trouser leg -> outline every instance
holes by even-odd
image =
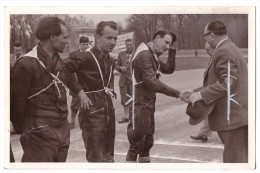
[[[103,160],[103,154],[105,146],[105,142],[107,131],[107,120],[108,122],[107,116],[103,113],[98,113],[93,115],[89,115],[87,112],[82,109],[81,110],[79,114],[80,126],[82,130],[82,135],[83,139],[86,149],[86,157],[88,162],[102,162]]]
[[[133,125],[132,119],[130,122],[128,126],[127,131],[128,138],[130,145],[126,158],[127,161],[136,161],[138,153],[140,155],[144,148],[144,146],[146,146],[146,150],[150,150],[151,137],[149,134],[147,137],[147,133],[148,135],[151,130],[152,118],[152,113],[145,109],[143,109],[137,108],[135,111],[135,123],[133,127]],[[130,114],[130,119],[132,116],[132,111]],[[144,141],[147,140],[147,143]],[[148,152],[149,154],[149,151],[145,151]]]
[[[109,119],[107,127],[107,133],[105,137],[105,142],[104,155],[103,162],[114,162],[114,152],[115,136],[115,112],[113,107],[112,109],[108,110],[109,115]]]
[[[68,152],[70,143],[70,128],[69,123],[68,121],[65,125],[64,123],[64,127],[58,128],[54,128],[55,133],[58,135],[61,141],[61,144],[58,149],[58,152],[54,160],[56,162],[65,162],[67,157]]]
[[[75,122],[76,117],[78,110],[80,106],[80,100],[77,96],[73,96],[72,98],[71,107],[71,123],[74,124]]]
[[[206,117],[203,121],[203,125],[200,129],[199,133],[200,135],[204,135],[210,137],[212,136],[212,131],[210,129],[208,121],[208,117]]]
[[[223,161],[225,163],[247,163],[248,161],[248,126],[246,126],[239,128],[230,130],[222,131],[218,131],[218,134],[219,136],[222,140],[224,144]]]
[[[23,148],[24,152],[22,158],[22,162],[65,162],[67,156],[69,145],[70,131],[69,124],[67,120],[62,120],[59,126],[53,126],[49,120],[47,121],[43,118],[28,118],[25,123],[25,129],[23,133],[20,138],[21,144]]]
[[[139,140],[135,139],[134,141],[132,136],[134,129],[133,131],[133,126],[131,121],[128,125],[127,130],[127,134],[129,143],[129,147],[126,158],[126,161],[137,161],[137,157],[141,151],[144,143],[144,138],[140,138]]]
[[[150,150],[152,147],[154,143],[154,133],[155,129],[154,114],[152,114],[151,121],[151,125],[150,130],[145,137],[144,142],[144,144],[141,152],[139,156],[142,157],[149,157],[150,155]]]

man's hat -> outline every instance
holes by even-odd
[[[215,105],[215,102],[210,103],[212,104],[206,105],[202,100],[200,101],[195,102],[194,106],[192,108],[192,103],[190,102],[187,107],[186,110],[186,114],[190,117],[189,122],[190,125],[196,125],[200,123],[203,119],[211,113]]]

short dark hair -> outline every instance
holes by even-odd
[[[80,43],[88,43],[89,42],[89,38],[85,36],[81,36],[79,40]]]
[[[168,34],[169,35],[170,35],[172,39],[172,43],[174,43],[175,42],[177,38],[175,34],[171,32],[170,32],[167,30],[158,30],[158,31],[154,33],[156,34],[154,34],[152,39],[154,40],[158,34],[159,35],[160,35],[161,38]]]
[[[56,35],[56,36],[60,35],[62,31],[61,30],[61,25],[64,25],[65,27],[65,22],[59,18],[57,17],[44,17],[39,23],[37,28],[36,31],[36,37],[41,41],[45,41],[49,39],[51,35]]]
[[[104,27],[107,26],[111,27],[112,29],[117,30],[117,24],[113,21],[100,21],[102,22],[98,23],[96,30],[96,34],[101,35],[103,34]]]
[[[214,33],[216,35],[221,35],[219,36],[224,35],[228,34],[227,33],[227,30],[225,24],[223,22],[219,21],[212,21],[214,22],[210,22],[207,27],[208,31]]]
[[[133,41],[133,40],[129,38],[125,40],[125,42],[129,42]]]
[[[21,43],[17,42],[15,43],[14,43],[13,47],[21,47],[23,45]]]

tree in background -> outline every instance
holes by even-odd
[[[153,34],[160,29],[167,29],[175,33],[178,38],[175,46],[179,49],[204,49],[204,40],[202,36],[205,25],[209,22],[214,20],[218,20],[222,21],[226,24],[229,36],[240,48],[248,48],[248,16],[245,14],[131,14],[127,20],[127,24],[126,28],[122,28],[122,21],[117,23],[119,27],[119,32],[135,32],[135,48],[142,42],[147,42],[152,39]],[[94,20],[88,19],[87,15],[81,14],[28,14],[24,15],[10,15],[10,48],[16,42],[21,42],[23,46],[23,51],[26,52],[38,43],[35,37],[35,29],[40,19],[45,16],[55,16],[59,17],[65,21],[69,31],[70,35],[75,35],[75,28],[79,27],[84,28],[89,28],[94,29],[95,25]],[[72,40],[71,44],[75,47],[77,40]]]
[[[32,48],[38,42],[35,36],[35,30],[37,25],[41,18],[48,16],[56,16],[64,20],[68,28],[69,32],[73,32],[73,28],[74,26],[78,26],[90,28],[94,28],[95,23],[90,19],[86,19],[88,18],[84,15],[79,15],[59,14],[28,14],[24,15],[10,15],[10,48],[12,49],[14,43],[18,42],[22,43],[23,47],[22,48],[24,52],[26,52]]]
[[[215,20],[219,20],[225,23],[229,32],[230,30],[229,36],[239,47],[244,48],[248,48],[248,16],[245,14],[132,14],[127,20],[127,24],[126,31],[135,31],[135,46],[137,46],[142,42],[146,42],[151,39],[153,34],[156,30],[163,29],[167,29],[177,34],[178,39],[176,44],[179,49],[204,49],[204,40],[202,37],[205,25],[211,21]]]

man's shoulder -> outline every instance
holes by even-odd
[[[32,56],[23,55],[25,56],[21,56],[21,57],[17,59],[17,63],[26,65],[27,66],[33,65],[31,63],[38,61],[35,57],[30,57]]]
[[[78,50],[74,50],[76,51],[72,51],[69,55],[73,55],[79,53],[77,52],[81,52]]]
[[[80,51],[76,51],[71,53],[70,53],[69,57],[83,58],[87,58],[92,56],[91,55],[89,51],[85,51],[81,52]]]
[[[32,72],[33,72],[35,68],[39,68],[37,66],[37,62],[38,64],[40,63],[36,61],[38,61],[36,58],[28,56],[24,56],[20,57],[20,58],[16,60],[15,64],[13,64],[13,70],[16,69],[23,69],[23,71]],[[24,74],[19,74],[22,75]]]
[[[236,55],[234,54],[239,54],[240,52],[239,48],[232,42],[228,42],[219,48],[215,50],[215,56],[218,57],[226,56],[231,57]]]
[[[148,50],[144,50],[140,51],[137,55],[136,58],[152,58],[153,57],[152,53]]]

